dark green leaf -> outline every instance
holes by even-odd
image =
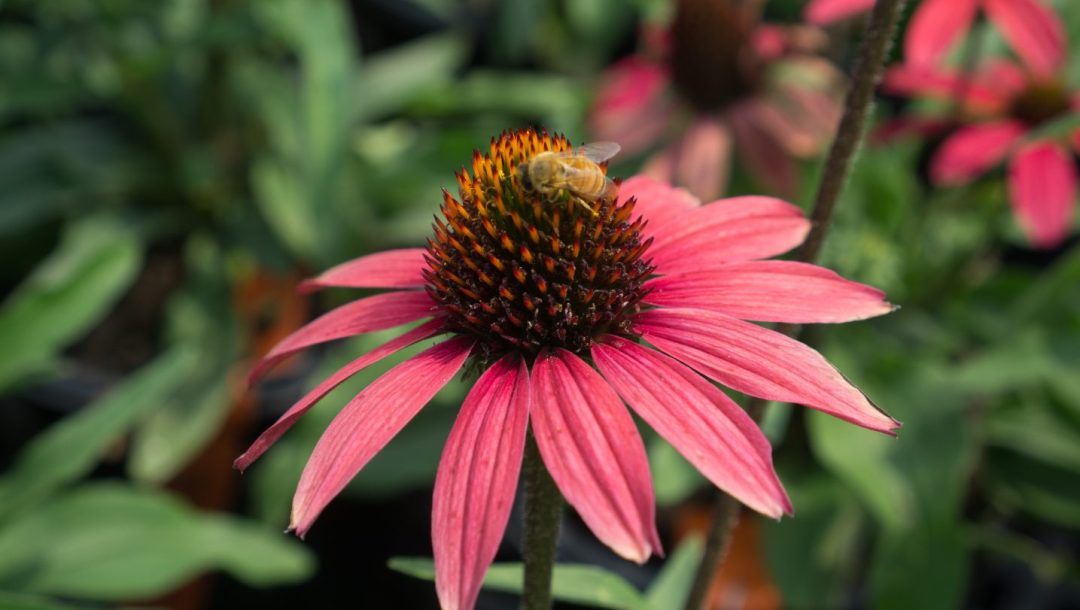
[[[310,574],[313,562],[304,547],[278,532],[231,517],[197,513],[167,494],[106,483],[84,486],[6,524],[0,532],[0,586],[28,592],[107,600],[146,598],[164,593],[207,570],[222,569],[249,585],[258,586],[302,580]]]
[[[133,236],[120,225],[96,221],[86,221],[69,227],[58,249],[30,275],[0,308],[0,336],[4,337],[4,349],[0,354],[0,392],[23,380],[26,376],[37,372],[50,363],[58,351],[77,339],[106,314],[135,278],[141,258],[139,245]]]
[[[375,117],[396,110],[409,101],[418,93],[430,87],[448,84],[453,74],[462,64],[466,56],[466,42],[457,34],[442,34],[431,36],[370,56],[362,63],[355,88],[355,95],[362,118]]]
[[[134,425],[139,419],[165,403],[198,361],[197,352],[175,350],[164,354],[129,377],[101,398],[37,436],[18,455],[13,466],[0,481],[0,515],[36,503],[57,489],[76,480],[92,469],[105,451]]]
[[[552,595],[557,600],[596,607],[620,610],[641,610],[648,607],[648,603],[635,588],[619,576],[596,566],[573,564],[557,564],[554,569],[552,588]],[[490,566],[482,586],[487,589],[520,594],[522,589],[523,567],[521,563],[497,563]],[[388,565],[392,569],[425,580],[434,580],[434,565],[430,559],[397,557],[391,559]]]
[[[703,554],[703,543],[700,537],[689,537],[682,542],[672,555],[668,557],[661,570],[646,592],[646,597],[649,607],[653,610],[677,609],[683,607],[689,594],[692,583]]]

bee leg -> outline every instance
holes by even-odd
[[[594,217],[598,216],[598,212],[587,202],[583,198],[579,197],[575,197],[576,202],[590,212]]]

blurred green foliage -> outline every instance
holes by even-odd
[[[240,371],[281,305],[252,313],[237,304],[244,289],[266,275],[284,282],[372,250],[422,243],[451,174],[502,129],[536,123],[583,142],[585,117],[604,65],[631,49],[641,17],[663,18],[670,5],[658,0],[472,2],[425,0],[409,3],[441,25],[434,31],[370,50],[353,7],[335,0],[9,0],[0,5],[0,321],[0,394],[14,398],[42,384],[66,384],[88,367],[109,386],[25,443],[0,478],[0,608],[66,608],[54,598],[123,603],[162,595],[206,571],[221,570],[252,586],[298,582],[314,572],[313,558],[302,545],[279,535],[303,461],[340,404],[411,351],[366,370],[330,395],[269,452],[249,477],[248,516],[201,512],[164,487],[206,450],[238,402]],[[857,596],[876,609],[951,608],[963,605],[976,555],[1024,562],[1046,585],[1080,582],[1076,560],[1022,532],[1016,522],[1077,539],[1080,518],[1080,248],[1032,254],[1012,226],[1000,174],[960,189],[932,190],[919,176],[926,145],[908,142],[863,151],[840,205],[823,262],[846,276],[881,287],[903,309],[883,319],[812,331],[809,338],[859,386],[906,425],[893,440],[788,405],[772,405],[765,424],[798,515],[765,528],[769,570],[790,607],[845,607]],[[452,384],[355,480],[346,493],[370,501],[428,488],[465,384]],[[701,549],[691,540],[674,553],[646,593],[597,567],[559,566],[556,597],[608,608],[679,608]],[[704,481],[668,445],[650,437],[650,457],[660,505],[675,506],[702,488]],[[131,324],[144,345],[112,347],[124,357],[99,358],[94,335],[131,321],[130,302],[150,302],[147,327]],[[336,346],[295,383],[307,385],[386,337],[378,333]],[[491,588],[513,592],[519,565],[500,565],[488,576]],[[1073,46],[1080,47],[1080,9],[1059,0]],[[122,453],[124,478],[104,482],[90,474]],[[398,560],[394,569],[430,578],[430,565]],[[775,0],[769,14],[794,17],[801,2]],[[811,192],[818,166],[806,164],[804,192]],[[327,307],[350,296],[332,291],[316,302]],[[144,296],[154,281],[165,284],[158,303]],[[1072,61],[1069,78],[1080,83],[1080,61]],[[615,167],[624,177],[639,169],[631,164]]]

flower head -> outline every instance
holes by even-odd
[[[967,34],[979,13],[983,13],[1001,32],[1007,41],[1031,71],[1040,76],[1052,74],[1060,69],[1065,58],[1066,42],[1064,27],[1054,12],[1039,0],[923,0],[914,12],[904,39],[905,60],[911,65],[928,66],[940,65],[945,55]],[[805,8],[804,16],[811,24],[824,25],[868,11],[874,5],[874,0],[812,0]]]
[[[516,487],[527,430],[531,430],[544,463],[566,499],[598,537],[622,557],[639,563],[662,550],[656,528],[653,489],[644,446],[627,404],[715,484],[759,512],[776,518],[793,510],[773,468],[769,443],[748,415],[708,380],[767,399],[801,403],[871,429],[890,433],[899,424],[876,408],[814,350],[781,334],[746,321],[843,322],[890,312],[881,292],[810,264],[761,260],[787,251],[802,242],[810,225],[797,207],[767,196],[724,199],[703,206],[690,194],[646,178],[632,178],[594,201],[582,202],[566,190],[542,195],[522,182],[521,166],[540,153],[569,149],[566,139],[526,130],[503,134],[458,177],[458,196],[446,195],[429,247],[382,252],[345,263],[306,283],[308,289],[330,286],[391,289],[332,310],[284,340],[257,367],[256,374],[300,349],[336,338],[428,320],[344,367],[293,406],[236,461],[245,469],[321,397],[354,373],[404,347],[442,334],[449,337],[391,369],[350,401],[327,428],[305,468],[294,499],[292,526],[302,536],[336,494],[471,358],[482,372],[466,397],[443,452],[435,484],[432,528],[437,590],[443,609],[471,608],[504,532]]]
[[[823,34],[815,28],[762,25],[756,3],[727,0],[678,0],[673,21],[665,34],[645,36],[645,51],[613,64],[598,95],[589,122],[595,137],[619,141],[629,153],[642,151],[662,140],[667,146],[647,161],[645,173],[662,181],[680,183],[696,195],[707,198],[718,196],[725,188],[734,146],[757,181],[780,193],[791,194],[797,186],[795,159],[816,155],[829,140],[839,119],[839,93],[843,78],[831,65],[812,53],[825,44]]]
[[[1019,224],[1034,245],[1046,248],[1056,246],[1067,237],[1071,226],[1077,192],[1077,175],[1072,150],[1080,150],[1080,127],[1062,133],[1046,132],[1045,127],[1069,115],[1080,112],[1080,94],[1069,90],[1061,76],[1040,76],[1008,62],[995,59],[967,78],[948,70],[907,65],[893,68],[887,74],[882,87],[893,93],[927,99],[949,101],[959,97],[959,113],[929,121],[924,117],[906,122],[936,131],[952,128],[955,117],[959,117],[961,126],[947,136],[931,160],[930,177],[937,184],[951,186],[966,184],[1007,160],[1010,201]]]

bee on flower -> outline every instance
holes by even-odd
[[[245,470],[320,399],[350,376],[409,345],[432,342],[424,351],[389,370],[348,402],[329,425],[308,460],[293,500],[291,528],[302,536],[345,485],[464,367],[481,371],[463,403],[443,452],[434,488],[432,531],[438,597],[444,610],[471,609],[507,525],[524,454],[534,451],[568,502],[597,537],[621,557],[640,563],[662,550],[655,523],[654,493],[644,445],[627,405],[675,447],[713,483],[761,514],[777,518],[793,509],[773,467],[769,442],[748,415],[711,382],[768,399],[804,404],[866,428],[892,434],[899,424],[872,404],[816,351],[786,336],[751,322],[836,323],[878,316],[893,310],[881,292],[811,264],[765,260],[801,244],[810,226],[798,207],[771,197],[724,198],[704,205],[686,192],[641,176],[617,186],[589,189],[588,207],[578,204],[582,185],[573,181],[538,180],[533,174],[536,159],[574,159],[579,154],[564,137],[524,130],[504,133],[457,175],[457,195],[446,191],[427,247],[386,251],[346,262],[305,283],[304,288],[344,287],[386,290],[336,308],[285,338],[255,367],[254,378],[300,350],[325,342],[413,323],[421,323],[345,366],[297,402],[235,462]]]

